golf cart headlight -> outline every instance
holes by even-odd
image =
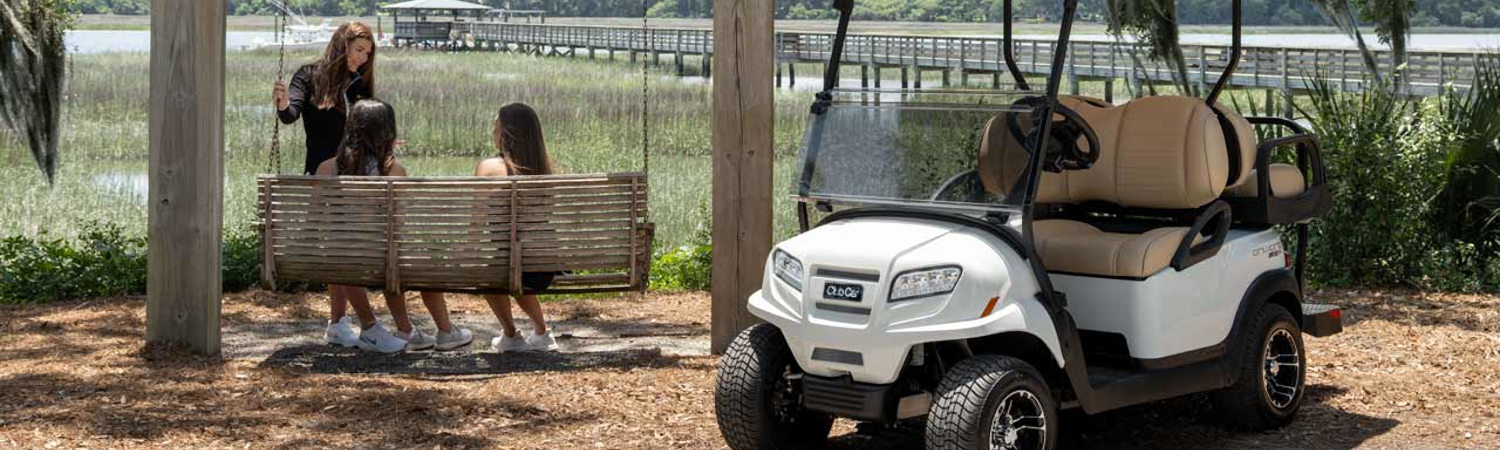
[[[799,292],[802,292],[803,266],[800,261],[783,251],[778,249],[773,254],[773,269],[776,276],[784,282]]]
[[[893,302],[949,293],[953,291],[962,275],[962,269],[957,266],[945,266],[905,272],[897,277],[893,283],[889,300]]]

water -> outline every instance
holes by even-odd
[[[119,53],[120,52],[150,52],[150,31],[138,30],[74,30],[66,32],[65,43],[70,52],[77,54]],[[257,39],[269,42],[275,39],[274,33],[269,31],[258,32],[228,31],[226,35],[226,48],[230,51],[238,51],[248,45],[254,44]]]

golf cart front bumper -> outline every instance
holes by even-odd
[[[1304,333],[1316,337],[1325,337],[1342,332],[1342,311],[1337,305],[1305,303],[1302,306],[1302,322],[1301,327]]]
[[[855,382],[850,376],[826,377],[803,374],[802,378],[803,396],[803,407],[836,416],[866,421],[892,423],[899,419],[918,416],[926,413],[930,405],[930,395],[922,392],[905,392],[896,384],[871,384]]]

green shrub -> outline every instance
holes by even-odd
[[[223,268],[221,283],[225,292],[238,292],[258,286],[260,281],[261,248],[258,235],[251,230],[242,230],[225,234],[223,241],[222,257],[221,264]]]
[[[711,228],[707,205],[700,205],[694,214],[698,219],[689,243],[678,247],[660,252],[653,257],[650,285],[651,290],[672,291],[699,291],[711,289],[712,259]]]
[[[1392,88],[1375,85],[1359,93],[1345,93],[1327,81],[1316,81],[1304,114],[1312,119],[1313,131],[1319,136],[1333,196],[1333,209],[1312,227],[1309,275],[1317,283],[1335,285],[1405,285],[1431,289],[1472,291],[1500,289],[1500,256],[1495,255],[1500,242],[1484,239],[1460,239],[1452,233],[1446,233],[1443,218],[1452,217],[1454,203],[1440,200],[1442,193],[1465,172],[1452,170],[1453,156],[1465,152],[1474,140],[1463,133],[1466,126],[1453,123],[1463,115],[1453,113],[1448,105],[1427,103],[1397,94]]]
[[[1313,131],[1319,136],[1334,200],[1332,210],[1312,228],[1310,271],[1314,279],[1331,284],[1387,284],[1418,283],[1433,243],[1428,225],[1419,218],[1425,217],[1430,199],[1441,186],[1443,156],[1432,120],[1426,121],[1419,103],[1378,85],[1357,93],[1346,93],[1328,81],[1316,81],[1306,116],[1313,118]]]
[[[100,297],[144,293],[146,285],[146,247],[144,238],[127,236],[122,228],[116,224],[87,224],[76,240],[50,239],[44,236],[35,238],[16,236],[0,240],[0,303],[33,303],[64,299]]]
[[[145,294],[147,281],[147,242],[145,237],[129,235],[119,224],[87,223],[76,239],[68,240],[58,238],[15,236],[0,240],[0,303],[37,303],[62,300]],[[228,233],[224,239],[222,262],[222,281],[225,292],[243,291],[259,283],[260,248],[256,234],[245,231]]]

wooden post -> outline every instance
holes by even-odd
[[[870,74],[870,65],[867,63],[861,66],[861,88],[869,88]]]
[[[967,68],[967,61],[968,57],[966,41],[964,40],[960,40],[960,56],[958,64],[958,70],[960,74],[960,84],[967,89],[969,82],[969,74]]]
[[[882,66],[876,63],[873,67],[874,88],[880,89],[882,84],[882,74],[881,72]]]
[[[1199,56],[1198,60],[1199,70],[1197,83],[1199,92],[1206,96],[1208,91],[1206,85],[1207,81],[1207,58],[1206,54],[1208,47],[1206,46],[1198,46]]]
[[[745,306],[748,296],[761,286],[763,268],[772,244],[772,187],[774,104],[772,83],[774,62],[773,31],[774,0],[715,0],[713,14],[715,71],[713,83],[713,218],[711,350],[720,355],[738,333],[756,321]]]
[[[150,73],[149,104],[149,168],[147,321],[146,340],[154,344],[182,344],[200,354],[212,355],[220,352],[221,260],[224,166],[225,32],[226,2],[197,0],[152,0]]]

